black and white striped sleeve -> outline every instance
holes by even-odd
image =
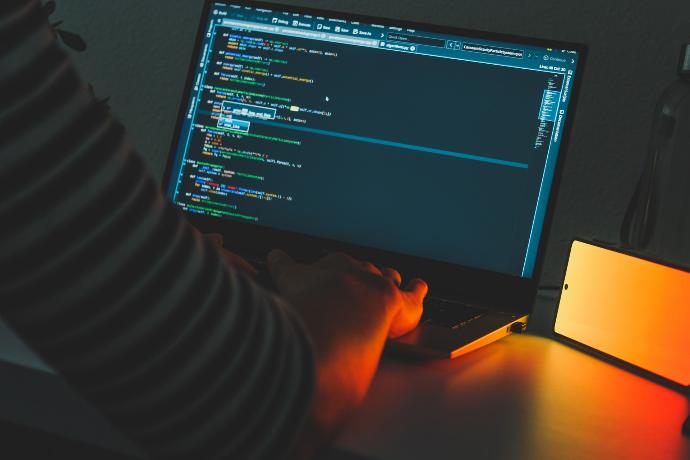
[[[33,348],[108,419],[155,459],[189,458],[280,459],[295,440],[309,408],[314,382],[312,350],[302,326],[287,304],[225,265],[216,249],[187,224],[162,195],[143,162],[127,142],[123,127],[112,118],[107,108],[96,102],[57,43],[37,0],[1,0],[0,5],[0,314]]]

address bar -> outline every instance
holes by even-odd
[[[249,22],[225,19],[223,25],[232,27],[281,35],[307,38],[354,45],[379,48],[379,40],[372,39],[368,39],[339,35],[322,32],[315,32],[306,30],[286,27],[260,24]]]

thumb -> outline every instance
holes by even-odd
[[[428,287],[427,283],[419,279],[413,279],[401,290],[403,295],[403,302],[402,307],[392,322],[389,332],[389,338],[393,339],[401,336],[413,330],[418,324],[423,312],[423,301],[428,291]]]
[[[429,290],[428,285],[425,281],[417,278],[410,280],[404,288],[403,291],[414,301],[421,304],[426,296]]]

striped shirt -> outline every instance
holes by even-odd
[[[38,0],[1,0],[0,5],[0,314],[15,331],[115,426],[155,459],[189,458],[280,459],[291,448],[306,417],[315,382],[311,347],[300,321],[285,302],[226,265],[217,250],[194,230],[163,196],[140,156],[128,145],[123,127],[114,120],[105,105],[97,103],[56,41]]]

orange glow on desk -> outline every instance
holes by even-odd
[[[623,360],[685,386],[690,385],[690,273],[577,241],[573,245],[564,284],[569,288],[562,291],[555,328],[557,333],[595,349]]]
[[[406,460],[508,459],[513,460],[690,460],[690,439],[682,437],[680,429],[690,406],[684,395],[552,340],[523,334],[512,334],[504,339],[454,360],[441,360],[425,362],[384,359],[364,404],[355,415],[337,442],[339,447],[367,458]]]
[[[533,388],[533,413],[527,416],[532,429],[529,458],[566,460],[607,459],[645,460],[650,459],[689,459],[690,442],[681,435],[680,428],[688,410],[688,402],[682,394],[566,347],[551,344],[543,349]]]

